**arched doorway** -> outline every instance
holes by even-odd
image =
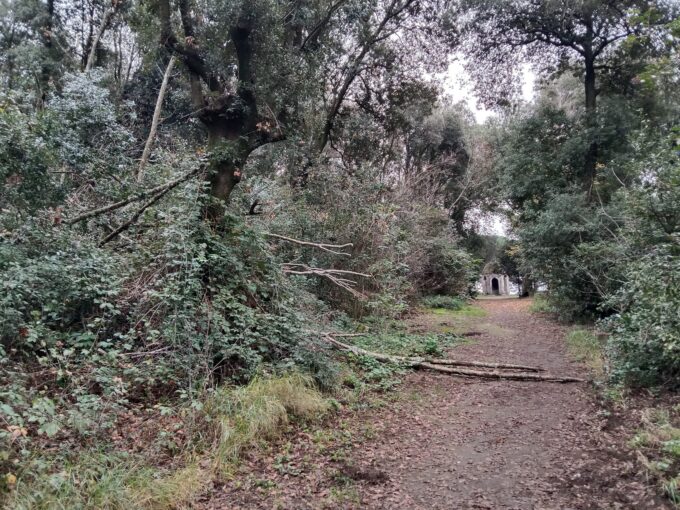
[[[499,283],[498,279],[494,277],[491,282],[492,288],[492,294],[494,295],[498,295],[500,294],[499,289]]]

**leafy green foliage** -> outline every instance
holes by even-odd
[[[441,308],[451,310],[458,310],[462,309],[465,303],[462,299],[454,297],[441,295],[437,295],[433,296],[427,296],[422,299],[422,303],[425,307],[432,308]]]
[[[621,310],[609,318],[606,323],[612,335],[609,347],[609,354],[614,363],[614,378],[631,384],[644,386],[663,384],[676,385],[680,374],[680,319],[677,312],[680,305],[680,295],[678,291],[680,280],[680,257],[664,251],[664,247],[659,246],[656,253],[651,254],[629,265],[625,274],[626,284],[612,298],[613,304]]]

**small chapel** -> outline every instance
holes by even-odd
[[[509,277],[505,274],[493,273],[485,273],[481,275],[479,283],[481,288],[481,293],[485,295],[510,295]]]

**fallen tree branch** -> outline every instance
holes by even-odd
[[[518,370],[530,372],[541,372],[546,370],[540,367],[510,364],[495,363],[471,361],[467,361],[448,359],[428,359],[427,362],[432,364],[441,365],[468,366],[473,367],[512,370]]]
[[[546,370],[539,367],[513,364],[509,364],[485,362],[469,361],[440,358],[415,358],[397,357],[402,361],[407,361],[418,360],[432,364],[439,365],[464,366],[484,368],[515,370],[520,370],[530,372],[542,372]],[[312,332],[323,337],[338,338],[346,338],[367,336],[367,333],[346,333],[324,332]],[[353,347],[336,341],[338,347],[345,348]]]
[[[150,196],[154,196],[162,192],[169,191],[177,186],[193,177],[203,170],[206,165],[202,164],[199,167],[185,174],[174,180],[134,196],[100,208],[88,211],[79,215],[72,219],[63,222],[68,225],[72,225],[79,222],[123,207],[131,203],[142,200]]]
[[[537,381],[562,383],[579,382],[584,382],[583,379],[571,377],[561,377],[548,374],[542,375],[534,373],[514,373],[500,372],[496,370],[492,371],[483,371],[460,368],[453,368],[450,366],[444,366],[422,358],[396,356],[368,351],[355,346],[348,345],[338,341],[329,335],[325,335],[324,339],[339,349],[351,352],[357,355],[368,356],[382,362],[398,364],[402,364],[412,368],[422,368],[464,377],[469,377],[506,380]]]
[[[280,235],[266,232],[265,235],[278,239],[292,243],[300,245],[315,247],[321,250],[338,255],[351,256],[351,254],[346,252],[340,252],[335,250],[349,247],[353,247],[353,243],[347,243],[340,245],[336,245],[324,243],[319,243],[307,241],[304,241]]]
[[[100,241],[99,246],[103,246],[116,237],[121,233],[126,230],[137,221],[144,211],[150,207],[158,201],[173,188],[168,188],[155,195],[136,211],[132,217],[117,228]]]
[[[586,382],[582,379],[573,377],[564,377],[549,375],[550,374],[543,375],[532,373],[506,373],[495,371],[491,372],[454,368],[434,364],[425,362],[420,362],[414,367],[419,368],[425,368],[466,377],[473,377],[493,379],[515,380],[526,381],[538,381],[562,383],[581,382]]]

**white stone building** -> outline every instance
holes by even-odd
[[[511,293],[510,284],[508,275],[496,273],[487,273],[489,274],[484,274],[480,277],[479,286],[481,289],[481,293],[485,295],[510,295]]]

